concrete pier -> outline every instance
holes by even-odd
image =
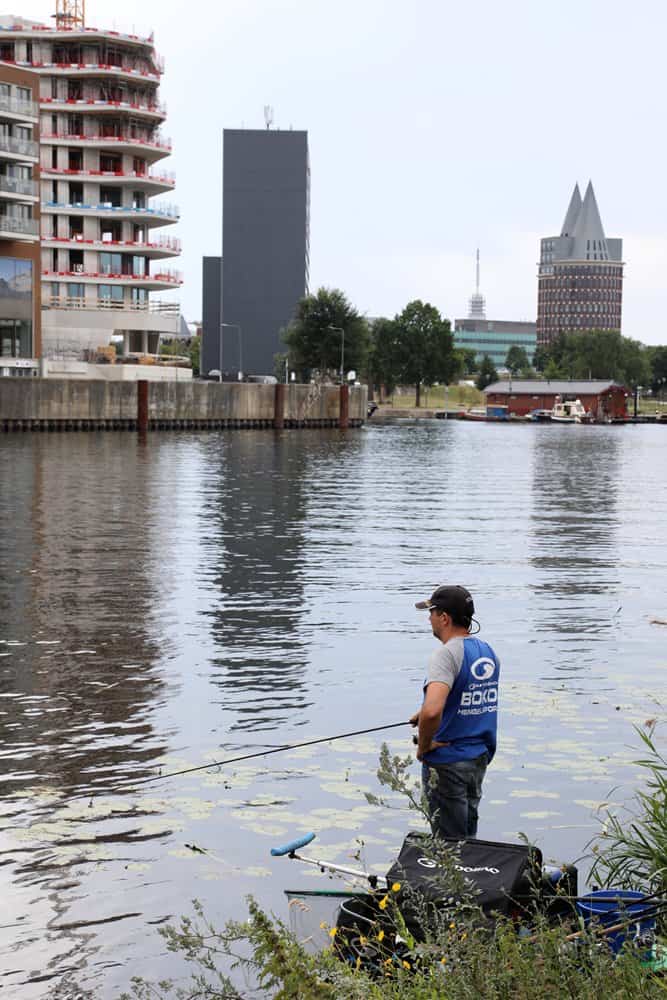
[[[268,385],[247,383],[187,382],[111,382],[96,380],[0,378],[0,431],[37,430],[119,430],[138,429],[145,420],[144,430],[179,430],[231,428],[298,428],[343,426],[346,419],[350,427],[359,427],[366,421],[367,391],[365,386],[341,387],[330,385]],[[340,388],[346,389],[345,401]]]

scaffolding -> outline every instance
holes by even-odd
[[[85,0],[56,0],[56,11],[55,18],[57,30],[70,30],[85,27]]]

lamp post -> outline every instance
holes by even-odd
[[[344,367],[344,329],[342,328],[330,325],[326,328],[338,332],[341,334],[341,350],[340,365],[339,380],[340,384],[343,384]]]
[[[236,328],[238,333],[238,346],[239,362],[238,379],[242,379],[242,343],[241,328],[240,324],[221,322],[220,325],[221,328],[220,333],[220,382],[222,379],[222,327]]]

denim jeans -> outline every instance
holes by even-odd
[[[433,833],[445,838],[464,839],[476,837],[478,821],[478,807],[482,793],[482,784],[488,763],[488,754],[484,753],[475,759],[439,764],[422,764],[422,786],[427,801]],[[437,781],[431,779],[433,774]]]

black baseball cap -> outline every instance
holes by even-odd
[[[465,627],[469,626],[475,611],[473,598],[467,589],[459,585],[444,585],[437,588],[428,600],[417,602],[414,607],[421,610],[435,608],[439,611],[446,612],[451,615],[455,623]]]

